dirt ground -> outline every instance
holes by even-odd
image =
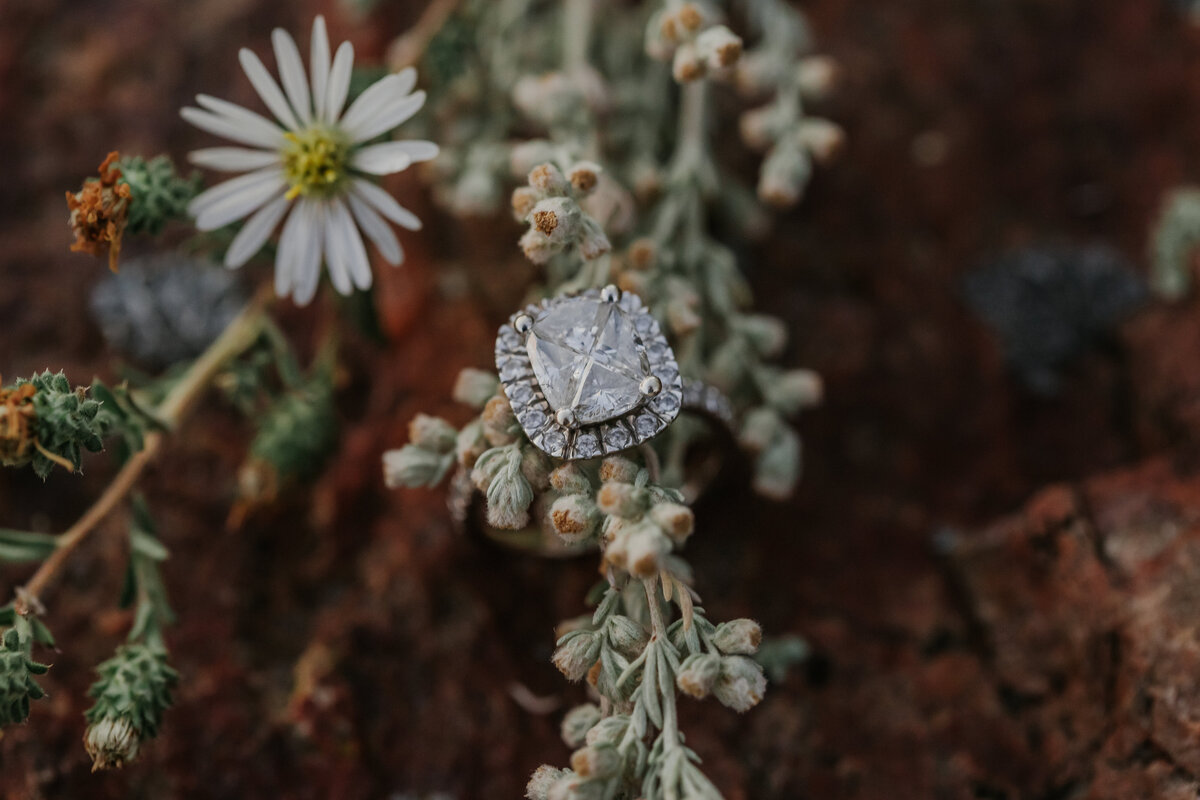
[[[1030,393],[1006,366],[999,343],[962,302],[961,276],[989,255],[1033,243],[1109,243],[1145,273],[1147,234],[1165,190],[1200,177],[1200,33],[1170,3],[1145,0],[880,1],[812,0],[805,3],[824,49],[845,65],[845,85],[822,110],[849,131],[844,159],[818,174],[802,207],[778,218],[775,235],[743,261],[763,308],[788,320],[794,340],[785,361],[823,373],[828,402],[802,419],[807,473],[794,501],[769,504],[731,480],[703,498],[687,554],[713,617],[755,616],[769,634],[803,635],[816,653],[745,716],[685,700],[683,728],[728,798],[1195,798],[1200,769],[1200,299],[1151,304],[1066,367],[1057,396]],[[60,648],[29,722],[0,739],[0,796],[9,797],[517,798],[537,764],[568,760],[557,732],[560,713],[583,696],[549,665],[554,623],[580,612],[593,561],[545,562],[455,532],[440,493],[384,490],[379,453],[404,442],[406,421],[418,410],[463,418],[446,399],[459,367],[488,365],[493,327],[514,306],[531,271],[515,258],[518,229],[505,221],[462,223],[437,212],[410,174],[391,185],[428,224],[424,235],[404,237],[410,263],[382,278],[377,296],[387,343],[351,337],[339,399],[342,445],[315,486],[226,529],[246,426],[216,401],[173,441],[144,484],[172,557],[164,568],[179,621],[168,638],[182,681],[162,735],[125,771],[94,775],[80,741],[90,668],[113,650],[130,620],[116,607],[123,554],[121,514],[103,526],[45,598]],[[333,37],[351,37],[361,58],[377,57],[423,4],[394,2],[363,20],[330,3],[9,0],[0,39],[0,372],[13,377],[53,366],[80,383],[116,374],[86,304],[104,265],[69,252],[63,196],[111,150],[181,155],[202,141],[175,113],[197,90],[250,102],[234,53],[240,44],[264,51],[273,25],[305,30],[315,6],[327,12]],[[111,461],[98,455],[80,476],[0,472],[0,525],[64,529],[112,477]],[[320,304],[280,315],[302,343],[337,311]],[[0,573],[2,593],[27,576],[10,567]]]

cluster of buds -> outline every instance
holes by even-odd
[[[679,502],[679,494],[648,484],[646,472],[626,458],[610,457],[603,462],[600,473],[602,484],[596,498],[597,510],[606,517],[601,533],[605,561],[614,568],[627,571],[639,578],[654,577],[662,568],[664,558],[692,534],[694,527],[694,516],[691,509]]]
[[[716,12],[693,2],[672,2],[651,18],[647,31],[646,52],[653,58],[664,61],[671,59],[674,78],[681,83],[696,81],[707,76],[728,74],[739,60],[743,49],[742,40],[723,24],[716,24]]]
[[[110,432],[118,420],[119,409],[111,407],[103,414],[100,401],[89,397],[87,387],[73,388],[62,372],[56,374],[47,371],[17,381],[15,385],[0,389],[0,465],[17,467],[29,464],[39,477],[46,478],[55,464],[73,472],[80,467],[83,450],[95,452],[103,448],[102,435]]]
[[[793,66],[794,74],[786,79],[771,103],[745,112],[740,119],[739,127],[742,139],[750,148],[766,153],[760,174],[758,194],[764,202],[781,207],[793,206],[800,199],[811,176],[813,163],[826,164],[835,158],[845,146],[845,134],[841,127],[829,120],[804,115],[802,101],[823,96],[829,92],[836,78],[837,72],[834,62],[827,57],[815,56],[802,59]]]
[[[529,223],[529,228],[519,242],[525,254],[534,264],[544,264],[555,254],[574,246],[585,260],[593,260],[610,251],[611,245],[602,227],[580,204],[599,184],[600,167],[592,162],[577,162],[565,172],[550,162],[539,164],[529,172],[527,185],[516,189],[512,196],[512,208],[517,221]]]
[[[698,699],[714,696],[725,706],[742,713],[760,702],[766,690],[766,680],[761,666],[750,657],[757,651],[762,635],[758,623],[748,619],[738,619],[718,625],[710,638],[716,651],[689,655],[682,663],[676,677],[676,684],[680,691]]]
[[[113,150],[99,166],[99,177],[86,180],[78,193],[66,192],[67,205],[70,212],[69,223],[76,237],[70,250],[98,256],[107,252],[110,270],[116,271],[124,232],[127,225],[132,195],[129,184],[122,180],[122,171],[116,164],[120,154]]]
[[[30,625],[26,618],[18,617],[15,626],[7,630],[0,639],[0,726],[23,722],[29,715],[31,700],[41,699],[45,693],[34,680],[35,675],[45,674],[48,666],[34,661],[31,656],[33,637]]]
[[[470,477],[476,488],[486,495],[488,523],[495,528],[513,530],[525,528],[530,522],[530,509],[537,495],[549,489],[550,461],[537,448],[515,441],[509,444],[492,447],[477,458]]]

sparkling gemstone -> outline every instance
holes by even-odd
[[[577,439],[575,445],[578,456],[582,458],[589,458],[598,455],[600,451],[599,442],[595,435],[591,434],[582,434]]]
[[[647,437],[655,433],[658,428],[658,419],[652,415],[648,414],[643,414],[636,419],[635,423],[635,427],[639,435],[643,437]]]
[[[628,431],[622,428],[613,428],[604,434],[604,440],[606,445],[613,450],[621,450],[630,446],[632,438]]]
[[[538,314],[527,337],[527,347],[534,374],[553,411],[569,410],[573,412],[576,425],[588,425],[617,417],[638,407],[643,401],[639,383],[651,374],[645,348],[629,313],[618,305],[590,297],[575,297],[556,303]]]

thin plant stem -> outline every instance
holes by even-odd
[[[143,448],[128,460],[102,494],[84,514],[66,531],[58,537],[56,549],[40,566],[28,582],[18,590],[18,608],[24,613],[38,604],[40,594],[60,570],[72,553],[98,525],[126,496],[136,484],[146,466],[154,459],[164,440],[164,432],[155,431],[146,436]],[[193,364],[152,414],[169,431],[175,429],[191,409],[202,392],[228,361],[244,351],[258,336],[265,318],[261,301],[256,301],[243,311]]]

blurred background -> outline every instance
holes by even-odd
[[[1200,419],[1200,308],[1192,295],[1168,304],[1146,290],[1152,233],[1167,193],[1200,177],[1200,31],[1183,3],[1145,0],[1013,0],[994,2],[805,0],[820,49],[842,64],[843,83],[821,112],[847,129],[847,150],[741,262],[763,310],[786,319],[793,339],[784,363],[816,369],[826,380],[826,404],[802,419],[806,475],[792,502],[767,503],[733,477],[702,498],[687,554],[713,618],[756,617],[768,634],[803,636],[812,655],[772,684],[764,703],[747,715],[684,700],[683,730],[728,798],[919,798],[1195,797],[1200,770],[1196,571],[1200,566],[1200,481],[1195,475]],[[448,395],[460,367],[489,367],[495,326],[517,305],[534,272],[514,245],[522,229],[507,217],[457,220],[438,210],[413,170],[389,185],[427,224],[423,234],[402,236],[409,260],[396,271],[381,265],[374,298],[380,336],[348,335],[337,397],[341,442],[316,484],[227,525],[248,430],[234,413],[213,402],[173,440],[144,483],[172,558],[163,566],[179,621],[168,637],[182,682],[162,733],[128,769],[94,774],[80,741],[92,666],[107,656],[130,622],[117,603],[123,543],[119,513],[79,553],[46,599],[60,649],[44,682],[50,697],[0,740],[0,796],[13,797],[517,798],[537,765],[567,761],[558,719],[585,696],[549,664],[555,623],[581,612],[595,560],[546,561],[455,532],[441,492],[384,490],[379,455],[405,441],[407,420],[419,410],[463,421]],[[259,107],[235,57],[241,45],[265,54],[276,25],[304,38],[314,13],[325,13],[332,41],[352,40],[360,63],[382,63],[387,47],[426,7],[406,0],[271,3],[254,0],[6,0],[0,11],[0,371],[8,378],[61,367],[75,384],[120,377],[90,309],[105,264],[71,251],[64,191],[75,191],[109,151],[175,157],[213,141],[177,116],[198,91]],[[90,455],[83,475],[0,472],[0,525],[64,530],[112,478],[112,461]],[[340,311],[328,297],[304,311],[282,303],[277,314],[303,351]],[[11,566],[0,572],[3,594],[28,576]]]

